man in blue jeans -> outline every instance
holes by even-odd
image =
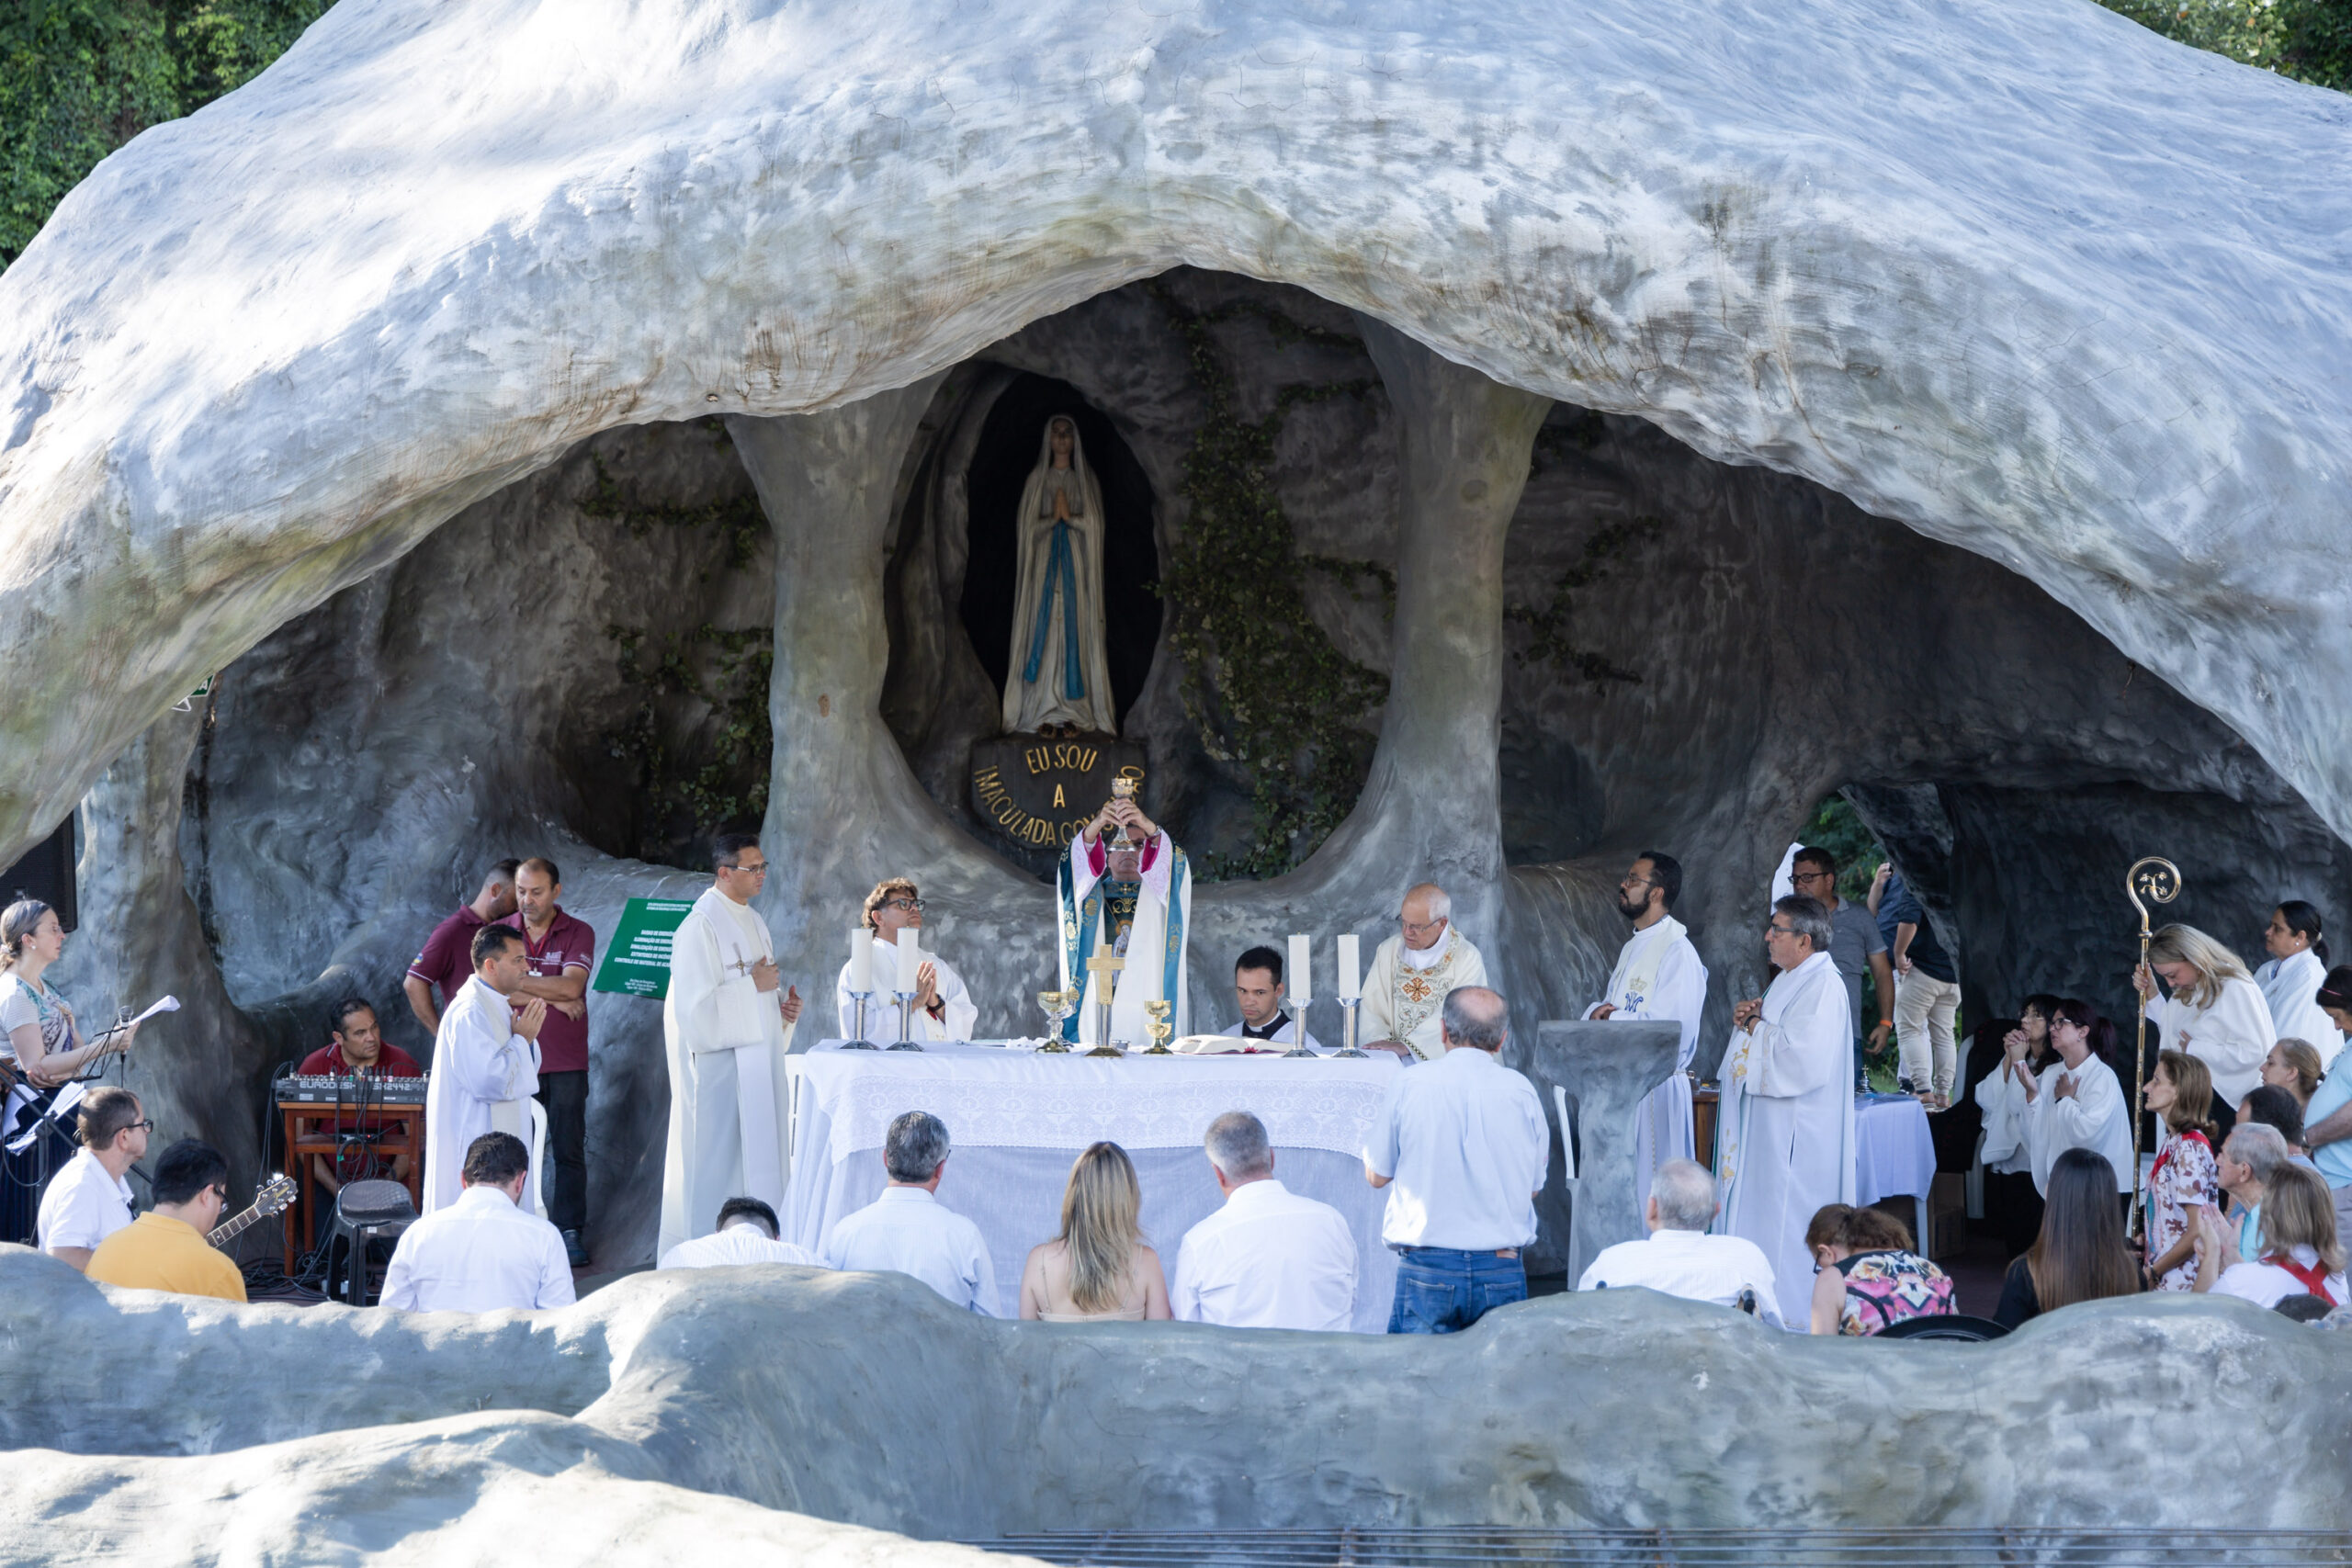
[[[1527,1289],[1521,1251],[1537,1234],[1532,1198],[1548,1175],[1549,1132],[1540,1099],[1528,1078],[1496,1059],[1508,1036],[1509,1009],[1500,995],[1481,986],[1451,990],[1442,1004],[1440,1059],[1408,1067],[1391,1083],[1364,1151],[1366,1177],[1372,1187],[1389,1189],[1382,1237],[1400,1258],[1388,1332],[1443,1334],[1468,1327],[1493,1307],[1525,1299]]]

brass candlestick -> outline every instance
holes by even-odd
[[[1148,1055],[1176,1055],[1165,1043],[1174,1031],[1170,1018],[1172,1003],[1165,998],[1145,1002],[1144,1008],[1148,1017],[1146,1032],[1154,1043],[1142,1054]]]

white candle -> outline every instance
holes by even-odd
[[[1338,998],[1343,1003],[1360,1000],[1361,996],[1361,979],[1359,937],[1351,932],[1340,935],[1337,940]]]
[[[1312,993],[1310,965],[1311,945],[1310,938],[1304,934],[1292,934],[1288,939],[1288,998],[1302,1009],[1310,1003]]]
[[[898,971],[897,990],[912,994],[920,988],[916,973],[922,957],[913,928],[903,928],[899,931],[897,940]]]
[[[868,993],[874,989],[872,939],[868,931],[863,926],[850,932],[851,947],[849,989],[854,993]]]

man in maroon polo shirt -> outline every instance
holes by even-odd
[[[356,996],[341,999],[332,1010],[331,1043],[301,1059],[297,1070],[300,1075],[345,1077],[419,1077],[424,1070],[411,1055],[383,1041],[373,1005]],[[328,1196],[337,1195],[344,1181],[384,1174],[386,1168],[372,1141],[375,1137],[404,1132],[405,1117],[390,1120],[370,1111],[357,1116],[350,1131],[358,1135],[341,1148],[332,1162],[325,1155],[313,1155],[310,1176]],[[405,1182],[410,1174],[410,1158],[403,1149],[390,1156],[390,1179]]]
[[[594,961],[594,931],[586,924],[560,907],[560,874],[552,861],[537,857],[522,862],[514,880],[518,908],[497,922],[523,931],[528,973],[514,995],[518,999],[539,997],[548,1007],[538,1038],[541,1059],[537,1097],[548,1115],[548,1160],[555,1178],[548,1213],[562,1235],[571,1262],[577,1268],[588,1261],[582,1240],[586,1213],[584,1142],[588,1077],[588,1034],[585,997]]]
[[[520,863],[513,859],[500,861],[491,871],[474,899],[438,923],[407,972],[402,987],[415,1017],[431,1037],[439,1033],[440,1011],[474,974],[470,953],[473,936],[486,922],[510,915],[516,908],[514,885]],[[438,1006],[434,994],[435,986],[440,990]]]

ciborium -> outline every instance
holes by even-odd
[[[1175,1055],[1165,1042],[1174,1032],[1170,1017],[1173,1003],[1166,998],[1143,1003],[1148,1019],[1146,1032],[1153,1043],[1142,1055]]]

